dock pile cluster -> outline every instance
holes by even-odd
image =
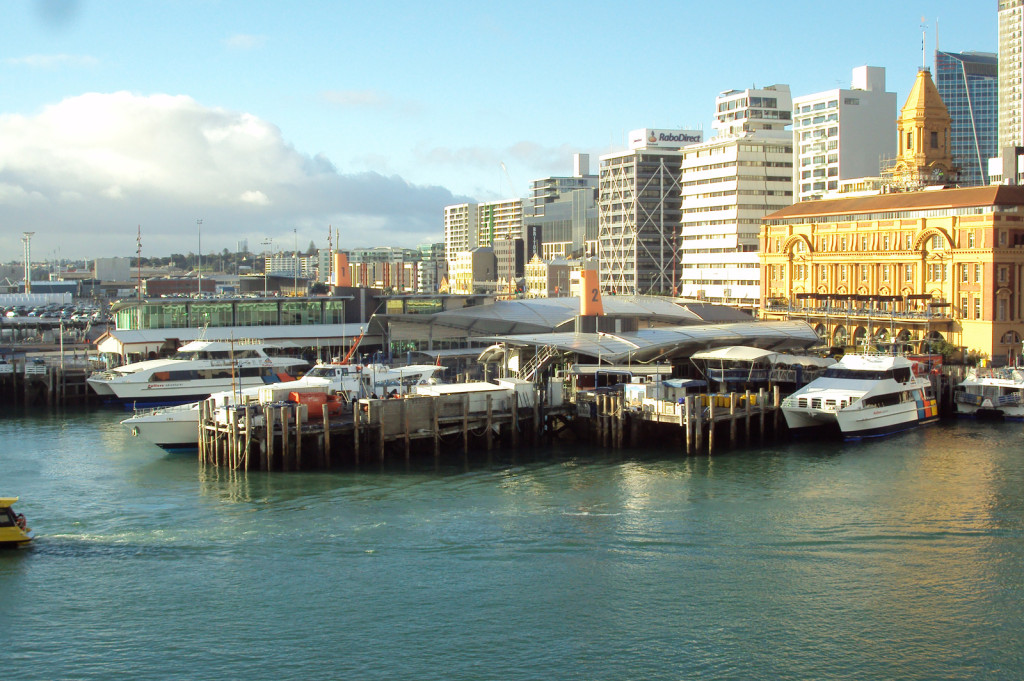
[[[289,471],[323,469],[398,456],[408,460],[415,455],[440,457],[455,444],[467,455],[471,450],[539,444],[550,433],[553,422],[566,417],[571,406],[546,405],[545,392],[535,389],[530,392],[514,391],[509,395],[494,394],[412,395],[394,399],[360,399],[340,413],[297,402],[253,403],[218,408],[209,400],[200,404],[198,462],[240,470]]]

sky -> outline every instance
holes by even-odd
[[[32,231],[33,261],[136,255],[139,230],[143,256],[232,251],[243,238],[252,252],[326,246],[329,231],[337,232],[334,247],[404,246],[443,240],[444,205],[527,196],[531,180],[572,174],[573,153],[590,153],[593,173],[600,155],[625,148],[628,131],[640,128],[702,128],[710,137],[715,95],[722,91],[785,82],[796,96],[849,85],[852,69],[863,64],[886,67],[887,85],[902,106],[922,59],[922,22],[926,25],[928,66],[935,48],[936,23],[943,51],[997,51],[996,1],[863,0],[857,3],[779,0],[773,3],[699,3],[686,0],[465,2],[192,0],[8,0],[0,24],[0,262],[21,262],[23,232]]]

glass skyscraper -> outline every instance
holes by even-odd
[[[988,184],[988,159],[998,155],[999,120],[998,73],[998,57],[995,53],[972,52],[957,53],[937,51],[935,56],[936,86],[951,116],[951,144],[954,164],[959,167],[959,186],[976,186]]]

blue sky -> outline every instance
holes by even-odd
[[[920,24],[927,22],[929,62],[938,19],[941,49],[996,51],[996,2],[907,1],[732,3],[638,2],[272,2],[221,0],[16,0],[6,3],[0,30],[0,254],[2,261],[20,260],[20,232],[34,230],[33,259],[135,254],[136,227],[142,227],[144,255],[198,250],[196,219],[203,219],[203,252],[231,249],[244,237],[253,251],[268,237],[277,245],[325,246],[328,224],[341,231],[341,246],[402,245],[441,240],[444,204],[526,195],[530,179],[571,173],[573,152],[590,153],[595,173],[598,155],[624,147],[627,131],[643,127],[702,127],[708,136],[715,94],[723,90],[788,82],[795,96],[848,85],[852,68],[864,64],[886,67],[888,87],[902,104],[922,57]]]

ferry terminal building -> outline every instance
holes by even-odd
[[[996,365],[1011,363],[1022,350],[1024,327],[1024,187],[997,185],[962,189],[939,189],[797,203],[763,218],[760,248],[762,317],[768,320],[797,319],[806,321],[830,345],[847,347],[898,340],[923,345],[926,339],[939,339],[989,358]]]

